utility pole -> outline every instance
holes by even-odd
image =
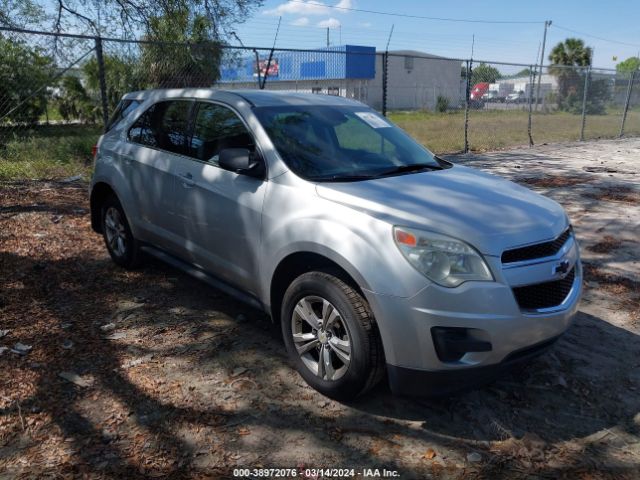
[[[471,58],[470,56],[471,62],[473,59],[474,52],[475,38],[475,34],[472,34],[472,38],[471,53]]]
[[[326,29],[326,46],[329,47],[330,43],[330,30],[328,26]]]
[[[536,111],[538,110],[538,106],[540,102],[540,92],[542,72],[543,67],[545,50],[548,27],[551,26],[552,22],[551,20],[546,20],[544,26],[544,31],[541,52],[539,67],[539,72],[537,81],[536,98]]]
[[[266,83],[270,68],[278,36],[282,18],[280,15],[277,27],[272,48],[269,55],[264,74],[260,88],[261,90],[265,88]],[[260,67],[258,62],[258,64],[258,70]],[[258,78],[259,80],[259,75]]]
[[[388,61],[389,53],[388,51],[394,28],[394,24],[392,24],[387,43],[386,44],[385,51],[383,55],[382,64],[383,75],[382,80],[382,112],[383,116],[387,116],[387,99],[388,91],[387,93],[388,85]]]

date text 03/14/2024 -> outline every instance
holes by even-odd
[[[347,468],[260,468],[256,469],[246,468],[238,468],[233,470],[233,477],[254,478],[300,478],[309,479],[332,478],[400,478],[399,472],[395,470],[391,470],[375,468],[365,468],[361,469]]]

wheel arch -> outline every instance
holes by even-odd
[[[102,231],[101,212],[104,201],[111,195],[117,196],[116,192],[110,185],[105,182],[97,182],[93,187],[91,191],[90,198],[91,226],[96,233],[103,233]]]
[[[270,282],[269,308],[273,322],[279,322],[283,297],[289,285],[299,276],[306,272],[313,271],[321,271],[333,274],[354,288],[364,297],[362,288],[366,288],[364,281],[351,265],[347,261],[342,262],[325,254],[311,251],[297,251],[282,258],[274,270]]]

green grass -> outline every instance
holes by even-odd
[[[101,130],[99,126],[73,125],[52,125],[31,128],[21,127],[0,127],[0,181],[27,179],[48,179],[63,178],[79,174],[91,175],[91,148],[96,142]],[[494,111],[470,110],[469,115],[469,144],[472,151],[490,151],[528,144],[527,111]],[[464,112],[437,113],[436,112],[394,112],[389,115],[391,120],[397,123],[416,139],[437,153],[462,151],[464,144]],[[556,113],[534,113],[532,120],[532,133],[535,144],[579,140],[581,116],[556,111]],[[589,115],[586,120],[585,139],[616,138],[619,132],[622,111],[614,110],[605,115]],[[629,110],[625,130],[625,136],[640,136],[640,108]],[[352,140],[359,148],[366,139],[355,136]]]
[[[27,179],[48,179],[63,178],[79,174],[88,175],[92,167],[91,150],[100,135],[101,128],[97,126],[69,125],[28,127],[0,127],[0,181]]]
[[[528,135],[527,131],[528,115],[526,111],[470,110],[468,137],[470,149],[474,151],[490,151],[528,144]],[[462,151],[464,146],[464,112],[460,111],[445,113],[421,112],[394,112],[389,115],[390,119],[406,130],[409,134],[436,153],[444,153]],[[535,144],[580,140],[581,116],[562,112],[548,113],[534,113],[532,117],[532,135]],[[621,119],[621,110],[604,115],[588,115],[586,119],[585,139],[609,138],[618,138]],[[640,111],[629,110],[625,127],[625,136],[640,136]]]
[[[42,114],[39,119],[40,121],[44,122],[48,120],[51,121],[60,121],[65,120],[60,113],[57,105],[53,104],[50,101],[47,108],[47,112]]]

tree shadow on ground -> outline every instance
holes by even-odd
[[[266,463],[288,449],[286,433],[295,425],[322,452],[340,452],[338,458],[358,464],[384,466],[421,477],[422,467],[407,468],[403,461],[358,445],[357,438],[383,442],[399,449],[404,442],[443,444],[464,456],[465,451],[478,448],[478,444],[533,433],[548,442],[565,441],[617,426],[638,435],[633,419],[640,409],[638,397],[628,395],[628,388],[639,383],[629,358],[639,358],[638,336],[581,312],[572,328],[550,353],[525,369],[485,387],[445,399],[431,400],[393,397],[383,385],[348,407],[338,418],[313,406],[323,397],[295,384],[274,384],[269,391],[259,392],[243,407],[229,411],[216,406],[216,387],[211,386],[213,401],[207,406],[187,407],[157,396],[131,381],[121,366],[121,357],[132,347],[106,340],[98,327],[113,315],[114,299],[145,293],[153,313],[172,308],[188,308],[189,316],[179,322],[183,327],[205,312],[216,311],[236,321],[240,313],[247,315],[240,332],[259,342],[248,343],[230,338],[231,344],[221,346],[243,356],[249,349],[261,348],[274,371],[285,362],[277,326],[265,326],[263,315],[194,280],[154,261],[136,275],[121,274],[108,262],[73,258],[43,264],[28,258],[4,254],[0,264],[22,278],[34,301],[43,307],[45,320],[51,322],[47,338],[23,338],[38,350],[38,359],[51,359],[50,365],[33,367],[25,358],[19,368],[33,368],[40,376],[37,390],[21,407],[27,411],[33,408],[47,412],[74,448],[75,458],[72,471],[135,478],[158,472],[177,478],[204,471],[227,475],[226,469],[200,469],[197,463],[198,447],[179,436],[176,426],[186,424],[195,429],[205,426],[230,434],[235,440],[219,439],[219,448],[248,453],[258,450]],[[111,396],[122,404],[132,431],[142,431],[152,442],[151,449],[108,437],[97,419],[89,417],[81,405],[97,393],[98,397]],[[65,369],[95,377],[97,390],[83,390],[56,376]],[[271,433],[254,444],[244,445],[232,426],[237,420],[248,429],[268,429]],[[203,350],[194,369],[225,368],[216,352]],[[142,318],[135,326],[168,328],[161,318],[151,315]],[[60,345],[71,336],[75,344],[73,355],[61,354]],[[278,396],[285,393],[308,396],[309,401],[281,401]],[[162,456],[161,469],[145,468],[145,459]],[[389,419],[422,423],[420,428],[409,428],[397,423],[387,423]],[[163,352],[177,358],[181,350],[171,347]],[[73,319],[72,333],[60,326]],[[260,377],[274,375],[270,370],[259,370]],[[82,288],[77,289],[71,279],[82,280]],[[400,435],[400,445],[389,439]],[[158,281],[170,279],[168,286]],[[574,461],[581,466],[582,456]],[[208,332],[205,324],[199,331]],[[0,414],[11,413],[11,407]]]

